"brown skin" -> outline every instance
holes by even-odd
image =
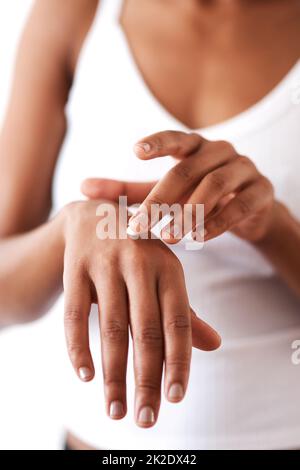
[[[158,240],[143,240],[103,238],[104,232],[98,223],[96,238],[96,226],[99,221],[95,216],[99,201],[74,202],[65,208],[58,218],[62,218],[64,249],[65,330],[69,355],[75,370],[79,376],[83,367],[86,375],[82,380],[89,381],[94,377],[93,360],[89,349],[88,326],[88,319],[92,303],[98,303],[101,335],[102,359],[105,395],[108,415],[114,419],[124,418],[126,411],[126,374],[129,325],[133,341],[135,378],[136,383],[135,404],[135,412],[136,422],[143,427],[149,427],[156,421],[160,405],[161,383],[163,363],[165,367],[164,388],[167,399],[172,402],[181,401],[187,388],[192,346],[192,324],[194,336],[193,344],[200,349],[207,350],[215,349],[220,343],[219,336],[207,325],[202,321],[197,319],[190,308],[185,286],[184,274],[179,259]],[[145,405],[153,409],[153,422],[139,419],[140,411]],[[170,389],[173,384],[180,384],[182,392],[175,396],[170,395]],[[118,408],[117,413],[111,406],[116,402],[122,405],[122,410]],[[127,219],[120,226],[126,234]],[[111,202],[109,207],[113,209]]]
[[[66,227],[71,225],[69,214],[75,207],[67,208],[53,220],[46,223],[51,206],[51,188],[54,169],[66,129],[65,108],[81,46],[96,11],[98,0],[38,0],[22,38],[12,94],[0,142],[0,182],[3,196],[0,201],[0,258],[0,316],[3,324],[32,319],[48,309],[49,305],[61,290],[63,256],[66,248]],[[300,15],[299,2],[294,0],[239,1],[153,0],[126,0],[122,17],[122,24],[137,62],[146,81],[153,93],[172,114],[191,128],[197,128],[221,121],[242,111],[263,97],[284,76],[300,55]],[[262,236],[251,242],[265,253],[288,284],[299,294],[300,262],[295,255],[295,247],[300,247],[300,224],[278,203],[267,227],[263,227]],[[109,183],[108,193],[117,193],[114,183]],[[145,195],[145,188],[138,188],[141,201]]]
[[[220,235],[229,229],[243,239],[254,242],[262,239],[268,232],[273,214],[274,200],[272,184],[260,174],[250,159],[237,153],[232,145],[223,141],[212,142],[205,139],[196,134],[166,131],[146,138],[136,146],[138,155],[145,160],[171,155],[182,161],[175,166],[157,183],[146,197],[137,214],[129,220],[129,225],[134,231],[137,227],[139,214],[145,210],[146,215],[151,212],[151,204],[162,202],[171,205],[179,201],[190,205],[193,209],[195,204],[200,203],[204,204],[205,228],[205,241]],[[180,237],[175,237],[174,227],[181,222],[175,218],[173,222],[162,234],[166,242],[175,243],[185,234],[183,229]],[[193,228],[195,239],[199,232],[194,222]],[[144,229],[148,229],[147,216]]]
[[[170,401],[176,402],[183,398],[187,385],[192,345],[203,350],[211,350],[220,346],[220,338],[216,332],[197,317],[189,308],[181,264],[159,240],[142,243],[131,240],[109,240],[102,242],[95,237],[97,202],[74,203],[66,207],[52,221],[46,222],[51,206],[51,193],[53,174],[57,157],[66,129],[64,109],[73,77],[74,58],[81,42],[83,25],[80,18],[85,2],[77,2],[78,13],[70,19],[71,3],[65,2],[62,10],[45,0],[40,0],[35,6],[23,36],[17,62],[16,75],[6,121],[2,132],[0,146],[0,164],[3,177],[1,181],[3,187],[0,253],[1,257],[0,280],[0,309],[1,325],[33,320],[46,311],[61,291],[63,277],[65,294],[65,328],[69,354],[78,375],[83,368],[85,372],[84,380],[91,380],[95,374],[89,349],[87,323],[91,302],[98,302],[101,288],[101,316],[102,352],[106,401],[109,414],[112,402],[122,403],[123,410],[113,414],[113,419],[120,419],[126,414],[125,379],[128,325],[132,333],[135,353],[136,391],[136,422],[142,427],[153,425],[157,418],[160,402],[160,388],[163,360],[166,368],[165,394]],[[140,411],[145,405],[153,410],[153,420],[139,420]],[[181,384],[182,393],[170,397],[169,392],[172,383]],[[171,265],[173,276],[171,281],[166,273]],[[73,31],[78,31],[77,39],[70,42]],[[120,356],[124,358],[123,364],[118,363]]]
[[[178,119],[192,129],[198,129],[224,120],[241,112],[259,100],[273,88],[283,77],[300,56],[300,33],[299,29],[300,6],[298,0],[214,0],[210,1],[192,0],[139,0],[125,0],[123,9],[121,22],[136,61],[148,86],[161,103]]]

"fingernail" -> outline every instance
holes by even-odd
[[[80,367],[78,373],[79,371],[79,376],[81,379],[81,380],[85,381],[90,378],[91,378],[93,374],[91,370],[87,367]]]
[[[137,237],[137,233],[128,226],[126,230],[127,235],[131,238],[135,238]]]
[[[122,402],[120,401],[112,401],[110,405],[110,416],[111,418],[115,418],[123,416],[124,412],[124,407]]]
[[[148,219],[147,214],[146,214],[142,212],[139,212],[133,216],[129,219],[128,225],[131,230],[136,233],[142,233],[148,230]]]
[[[153,409],[149,406],[144,406],[140,411],[138,418],[139,423],[144,424],[153,424],[155,420],[154,413]]]
[[[184,395],[184,391],[182,385],[179,383],[175,383],[170,386],[168,394],[168,398],[171,400],[180,400],[182,399]]]
[[[170,229],[164,229],[162,232],[163,238],[167,238],[168,239],[172,238],[176,238],[182,235],[181,226],[178,224],[174,224],[174,225],[169,228]]]
[[[145,153],[149,153],[151,149],[151,145],[149,143],[143,142],[144,143],[139,143],[134,146],[134,148],[137,152],[141,151]]]
[[[199,229],[201,228],[197,229],[192,233],[193,240],[194,239],[196,241],[202,242],[208,234],[208,231],[205,229],[203,228]]]

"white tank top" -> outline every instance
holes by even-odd
[[[94,311],[91,316],[91,342],[96,364],[96,379],[87,385],[78,380],[66,359],[62,366],[65,370],[66,411],[65,422],[67,428],[85,442],[102,449],[243,449],[294,448],[300,446],[300,409],[299,404],[300,368],[292,364],[292,342],[300,337],[300,302],[288,289],[261,255],[248,243],[228,233],[206,244],[202,251],[186,251],[182,248],[173,248],[184,267],[190,302],[195,311],[219,331],[223,339],[221,350],[211,353],[194,350],[189,387],[186,398],[179,404],[170,404],[163,398],[157,426],[147,430],[138,428],[133,419],[134,384],[131,351],[129,358],[128,385],[128,415],[121,421],[112,421],[105,415],[98,327]],[[170,159],[158,159],[147,162],[139,161],[132,152],[132,145],[139,139],[154,132],[168,129],[189,130],[165,110],[148,89],[131,54],[118,20],[122,4],[122,0],[101,0],[96,16],[81,53],[76,78],[68,107],[69,131],[62,151],[55,178],[54,197],[56,209],[80,197],[80,182],[89,176],[141,181],[161,178],[174,162]],[[262,173],[273,182],[278,197],[300,218],[300,194],[299,185],[300,163],[300,106],[299,102],[300,62],[298,62],[276,88],[258,103],[239,115],[222,123],[198,131],[209,139],[225,139],[233,143],[238,151],[252,158]],[[62,298],[54,308],[62,311]]]

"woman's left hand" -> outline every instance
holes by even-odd
[[[249,157],[238,154],[230,143],[223,141],[209,141],[195,133],[186,133],[174,131],[165,131],[147,137],[138,142],[134,148],[138,157],[143,160],[147,160],[171,155],[180,161],[159,181],[152,183],[129,183],[98,179],[86,180],[83,184],[82,189],[85,195],[91,198],[107,197],[113,199],[117,199],[119,195],[127,195],[130,203],[142,202],[139,212],[129,220],[129,224],[132,230],[147,231],[150,227],[150,218],[146,219],[137,217],[146,210],[149,215],[153,204],[169,204],[177,203],[194,205],[204,203],[205,226],[198,229],[201,234],[197,233],[197,227],[193,227],[194,238],[200,235],[200,239],[209,240],[229,231],[242,238],[252,242],[258,242],[264,238],[272,225],[275,204],[273,187],[270,181],[260,173]],[[167,230],[163,230],[162,235],[165,241],[169,243],[176,242],[185,235],[183,230],[178,230],[176,219]]]

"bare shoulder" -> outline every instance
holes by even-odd
[[[62,60],[68,60],[72,71],[74,72],[77,60],[82,44],[91,25],[100,0],[35,0],[27,26],[24,32],[24,39],[29,36],[37,38],[52,49],[55,49]]]
[[[98,4],[98,0],[35,0],[20,41],[16,59],[12,87],[4,121],[0,134],[0,185],[1,189],[0,210],[1,233],[7,235],[27,230],[36,227],[48,217],[51,204],[51,190],[54,170],[67,127],[65,108],[68,99],[80,47],[91,24]]]

